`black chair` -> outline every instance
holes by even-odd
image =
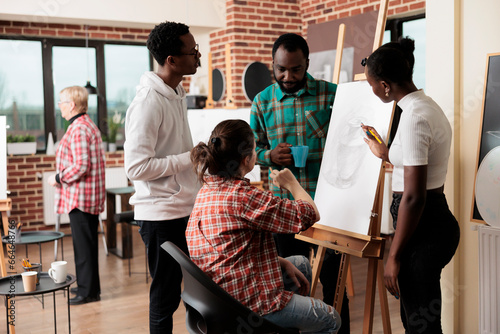
[[[137,222],[134,219],[134,212],[132,211],[127,211],[120,213],[116,213],[114,216],[114,221],[117,223],[123,223],[128,224],[132,226],[138,226]],[[145,267],[146,283],[148,283],[149,276],[148,267],[148,259],[147,252],[146,250],[145,264],[146,262]],[[131,261],[129,256],[128,261],[128,265],[129,277],[130,277],[133,272],[131,272]],[[129,245],[129,254],[132,254],[133,250],[132,249],[132,240],[128,240],[127,244]],[[127,238],[131,238],[133,237],[129,234],[128,233]],[[143,273],[138,273],[141,274]]]
[[[182,270],[184,283],[184,289],[181,295],[183,301],[186,309],[186,326],[190,334],[232,334],[241,333],[264,334],[270,333],[291,334],[299,334],[298,330],[282,328],[266,320],[240,303],[214,282],[196,265],[192,262],[190,258],[174,244],[168,241],[160,246],[169,253],[180,265]]]

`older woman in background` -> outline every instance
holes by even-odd
[[[100,287],[98,261],[98,248],[97,231],[99,220],[99,214],[104,210],[105,190],[105,160],[104,153],[101,148],[101,135],[99,130],[87,113],[88,105],[88,94],[85,88],[78,86],[64,88],[60,93],[60,100],[58,104],[63,118],[70,122],[69,127],[58,145],[56,153],[56,174],[48,180],[49,184],[56,187],[56,213],[69,213],[70,223],[73,241],[75,264],[78,287],[70,290],[78,296],[70,299],[70,305],[77,305],[100,300]]]

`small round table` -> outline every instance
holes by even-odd
[[[38,244],[39,250],[40,263],[42,263],[42,255],[41,244],[47,242],[55,241],[61,239],[61,246],[63,250],[63,243],[62,238],[66,235],[62,232],[56,231],[29,231],[27,232],[20,232],[20,241],[15,241],[7,236],[2,237],[2,242],[5,244],[26,245],[26,256],[28,257],[27,252],[28,254],[27,248],[29,244]],[[64,261],[64,255],[62,252],[62,258]]]
[[[9,326],[9,312],[12,313],[10,307],[10,299],[16,296],[27,296],[43,294],[51,292],[53,293],[54,310],[54,325],[55,333],[57,333],[56,310],[56,304],[55,293],[56,291],[66,289],[67,295],[68,323],[69,333],[71,333],[70,311],[69,296],[69,286],[76,281],[76,276],[72,274],[67,274],[66,282],[62,283],[55,283],[52,278],[49,277],[47,272],[42,272],[40,275],[40,280],[39,285],[36,286],[36,290],[31,292],[25,292],[23,287],[22,276],[19,274],[5,277],[0,279],[0,295],[6,296],[6,304],[5,302],[6,310],[7,333],[10,333]],[[15,321],[15,309],[11,321]]]

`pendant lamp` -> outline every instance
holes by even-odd
[[[90,78],[89,59],[88,40],[88,25],[85,25],[86,35],[86,43],[87,63],[87,82],[84,88],[86,88],[88,92],[88,94],[92,95],[93,94],[97,94],[97,90],[96,87],[92,86],[90,82]]]

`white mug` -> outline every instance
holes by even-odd
[[[56,261],[51,263],[51,267],[48,271],[48,275],[53,279],[55,283],[62,283],[66,282],[67,276],[67,262],[65,261]]]

